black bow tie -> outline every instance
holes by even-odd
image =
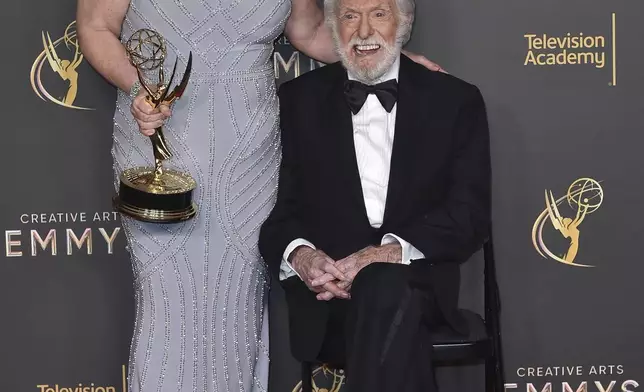
[[[374,85],[366,85],[360,82],[352,80],[347,80],[345,83],[344,93],[349,106],[353,114],[356,115],[360,110],[364,104],[369,94],[375,94],[385,110],[390,113],[396,103],[398,92],[398,82],[394,79],[393,79]]]

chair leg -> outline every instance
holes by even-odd
[[[486,392],[504,392],[505,385],[504,384],[505,382],[503,374],[503,370],[496,354],[489,357],[485,359],[485,378]]]
[[[496,358],[493,356],[486,358],[485,363],[485,392],[502,392],[502,390],[496,390],[497,386],[496,373],[495,371],[496,367]]]
[[[301,362],[301,378],[302,383],[301,392],[312,392],[312,370],[311,363],[307,362]]]
[[[495,378],[494,376],[496,387],[496,392],[504,392],[505,390],[505,386],[504,371],[502,368],[502,362],[498,360],[496,356],[495,355],[494,362],[494,366]]]

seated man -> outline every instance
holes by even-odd
[[[447,74],[430,71],[401,54],[401,47],[409,40],[414,14],[414,0],[326,0],[325,9],[341,62],[312,71],[280,87],[282,158],[277,203],[261,230],[259,247],[274,276],[279,278],[285,290],[288,305],[292,352],[298,360],[344,364],[350,392],[436,391],[431,362],[431,329],[448,326],[461,333],[467,332],[457,308],[460,279],[459,266],[481,247],[488,235],[490,216],[490,167],[488,126],[483,98],[476,87]]]

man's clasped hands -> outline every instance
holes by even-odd
[[[353,281],[361,269],[372,263],[377,262],[400,263],[402,250],[399,244],[394,243],[378,246],[369,246],[340,260],[334,260],[321,250],[305,246],[301,246],[295,249],[291,255],[290,260],[291,265],[309,289],[317,294],[317,299],[328,301],[334,298],[345,299],[351,299],[350,291]]]

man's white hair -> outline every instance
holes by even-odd
[[[410,39],[415,15],[415,0],[394,0],[396,4],[399,24],[397,29],[396,42],[400,47],[404,46]],[[324,0],[324,9],[326,21],[333,33],[334,37],[338,37],[338,26],[337,13],[340,0]]]

